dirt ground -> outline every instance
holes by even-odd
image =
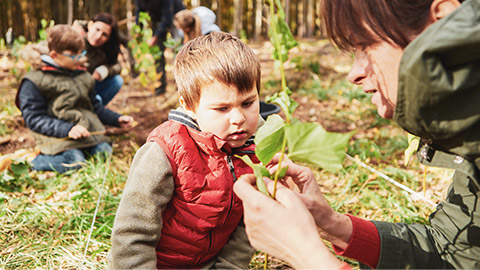
[[[173,63],[173,56],[167,50],[167,71],[168,85],[166,94],[158,96],[153,95],[153,87],[142,87],[137,79],[126,78],[125,83],[120,91],[107,107],[115,111],[133,116],[136,122],[134,127],[129,130],[122,130],[118,128],[107,127],[107,133],[113,135],[114,147],[117,151],[123,151],[123,148],[130,147],[132,143],[142,145],[151,130],[167,119],[169,110],[177,106],[178,96],[172,75],[169,69]],[[300,56],[306,59],[310,56],[322,57],[320,71],[320,76],[345,76],[338,69],[340,63],[350,63],[348,56],[341,54],[330,45],[324,42],[304,41],[300,47],[291,50],[290,59]],[[319,122],[329,131],[342,132],[347,132],[355,128],[355,126],[347,126],[332,121],[327,113],[333,105],[326,102],[321,102],[317,100],[294,94],[293,97],[299,104],[295,117],[306,121]],[[0,154],[12,153],[19,149],[32,149],[35,145],[34,140],[25,125],[21,116],[15,116],[15,133],[0,138]],[[262,81],[280,78],[274,71],[274,64],[271,58],[271,45],[267,42],[248,45],[256,52],[261,62],[262,72]],[[296,86],[312,74],[307,71],[291,71],[288,83],[290,88],[294,90]],[[287,70],[293,70],[295,66],[291,63],[286,63]],[[260,99],[264,99],[264,92]]]

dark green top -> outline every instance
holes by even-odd
[[[428,166],[435,166],[455,169],[452,183],[449,188],[446,200],[440,203],[430,217],[430,225],[418,225],[396,224],[374,221],[381,237],[381,249],[378,268],[460,268],[465,269],[480,268],[480,170],[480,0],[469,0],[450,15],[432,25],[414,40],[406,49],[400,65],[398,98],[394,119],[401,127],[423,139],[417,155],[422,163]]]

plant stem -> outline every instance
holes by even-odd
[[[278,39],[278,37],[276,21],[273,19],[275,15],[274,8],[274,4],[275,6],[274,0],[270,0],[270,13],[271,19],[270,19],[272,31],[272,37],[275,48],[277,50],[280,63],[281,85],[281,90],[287,95],[284,95],[288,97],[286,79],[284,66],[283,65],[284,61],[282,58],[282,54],[280,54],[280,49],[282,48],[279,48],[280,43]],[[290,122],[290,117],[288,109],[285,111],[286,123],[289,124]],[[286,102],[287,105],[290,102]],[[282,8],[281,6],[277,8]]]
[[[272,194],[272,196],[275,200],[276,194],[277,186],[280,170],[281,172],[281,166],[285,153],[287,140],[287,136],[284,136],[282,143],[282,146],[280,152],[281,154],[278,163],[278,167],[275,173],[274,178],[274,188]]]

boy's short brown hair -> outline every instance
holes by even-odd
[[[261,74],[260,63],[254,52],[245,44],[239,39],[225,32],[213,32],[207,35],[198,37],[185,44],[176,57],[174,65],[174,74],[179,94],[184,99],[188,109],[195,110],[201,95],[201,88],[216,81],[229,85],[233,85],[238,89],[239,93],[245,93],[256,87],[258,92],[260,90]]]
[[[81,50],[83,50],[85,45],[83,37],[69,25],[63,24],[59,24],[47,29],[47,41],[48,47],[50,51],[54,50],[58,52],[62,52],[66,50],[73,52],[78,52]]]

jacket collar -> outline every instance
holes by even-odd
[[[53,58],[49,55],[41,55],[41,60],[44,65],[40,68],[43,71],[56,71],[62,73],[69,74],[73,74],[73,75],[77,74],[86,70],[86,68],[80,68],[76,70],[70,70],[63,68],[57,64]]]

